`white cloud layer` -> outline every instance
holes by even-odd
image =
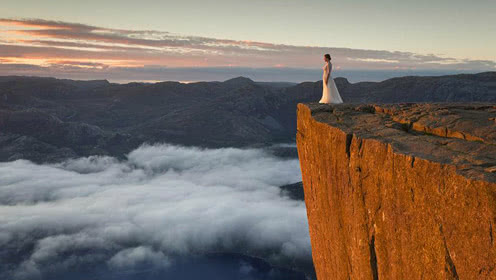
[[[197,149],[163,144],[154,146],[144,145],[130,153],[126,162],[109,157],[92,156],[50,165],[38,165],[25,160],[0,163],[0,257],[11,256],[10,263],[0,265],[0,276],[15,278],[33,278],[48,270],[66,270],[79,264],[95,262],[105,263],[112,268],[133,267],[142,263],[166,267],[178,256],[216,251],[227,251],[259,255],[276,262],[284,259],[307,260],[311,258],[305,203],[281,196],[278,186],[302,180],[298,161],[294,159],[279,159],[260,149]]]

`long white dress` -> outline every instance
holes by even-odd
[[[343,101],[340,95],[333,78],[331,74],[332,72],[332,65],[333,64],[329,63],[323,67],[323,90],[322,97],[319,103],[338,104],[343,103]],[[328,83],[326,83],[326,79],[328,72],[329,74],[329,78]]]

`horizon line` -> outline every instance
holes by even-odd
[[[111,84],[116,84],[123,85],[136,83],[145,84],[154,84],[171,82],[184,84],[205,83],[213,83],[217,82],[222,83],[231,80],[242,78],[248,79],[255,83],[284,83],[296,85],[309,82],[315,83],[322,81],[321,79],[317,80],[310,80],[298,82],[294,82],[281,80],[277,80],[265,81],[252,79],[248,76],[238,76],[221,80],[116,80],[104,78],[102,79],[66,78],[53,76],[35,75],[0,75],[0,78],[6,78],[10,77],[21,78],[32,78],[49,79],[88,82],[105,81]],[[486,73],[496,73],[496,71],[466,72],[468,71],[453,73],[443,73],[444,71],[436,69],[427,69],[425,70],[419,70],[419,72],[423,71],[428,72],[439,72],[439,75],[408,75],[386,78],[382,80],[350,82],[347,77],[340,76],[332,77],[335,79],[345,79],[348,83],[353,84],[364,82],[383,82],[391,79],[411,77],[441,77],[446,76],[469,75],[478,75]],[[384,72],[388,70],[347,70],[345,71],[375,72]],[[400,70],[403,71],[408,72],[410,71]]]

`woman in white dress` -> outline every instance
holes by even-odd
[[[332,70],[331,57],[328,53],[324,55],[324,60],[326,63],[323,69],[323,90],[322,97],[319,103],[335,104],[344,103],[335,84],[334,80],[331,75]]]

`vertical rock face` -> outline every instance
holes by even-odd
[[[496,145],[496,106],[476,104],[337,105],[311,104],[299,104],[297,142],[302,173],[314,262],[318,280],[340,279],[496,279]]]

